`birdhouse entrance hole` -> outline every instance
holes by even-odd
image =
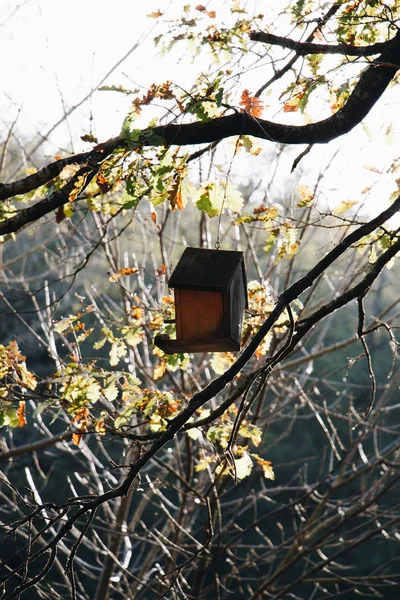
[[[168,354],[174,353],[224,351],[238,351],[240,346],[243,312],[247,305],[247,289],[243,253],[234,251],[210,250],[194,248],[186,248],[169,281],[169,287],[174,289],[175,305],[176,340],[163,335],[156,336],[155,344]]]

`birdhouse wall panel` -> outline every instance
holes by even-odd
[[[247,304],[247,294],[242,282],[242,273],[238,270],[231,284],[229,293],[230,297],[230,336],[240,343],[242,326],[243,314]]]
[[[176,313],[177,317],[176,321],[177,339],[190,338],[224,337],[223,299],[222,294],[218,292],[190,290],[176,289],[175,293]]]

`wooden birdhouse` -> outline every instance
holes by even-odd
[[[168,283],[170,288],[174,288],[175,306],[176,340],[164,335],[155,336],[155,344],[168,354],[225,351],[239,351],[240,347],[243,313],[247,305],[247,288],[243,252],[186,248]]]

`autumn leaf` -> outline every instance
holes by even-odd
[[[228,352],[220,353],[214,353],[210,363],[212,368],[216,374],[221,375],[236,361],[235,357],[232,353]]]
[[[181,178],[178,178],[173,185],[171,189],[168,194],[168,200],[173,211],[177,208],[180,210],[183,210],[185,203],[182,192]]]
[[[55,324],[54,329],[57,333],[62,333],[66,330],[71,327],[72,323],[77,319],[74,317],[69,316],[62,319],[59,322]]]
[[[262,114],[263,110],[263,102],[258,98],[254,96],[251,96],[250,92],[246,88],[242,93],[240,103],[239,103],[247,113],[256,118],[260,118]]]
[[[264,205],[262,205],[253,209],[253,214],[255,214],[255,215],[263,213],[269,210],[269,208]]]
[[[111,187],[101,172],[97,177],[97,184],[100,190],[101,194],[106,194],[109,190],[110,192]]]
[[[254,138],[247,136],[242,136],[240,140],[243,145],[243,146],[247,152],[254,156],[258,156],[261,152],[262,151],[262,147],[261,145],[256,138]]]
[[[336,215],[344,213],[357,204],[358,204],[358,201],[344,200],[343,200],[335,207],[337,208],[333,209],[332,213]]]
[[[301,98],[297,96],[295,97],[290,99],[285,102],[283,107],[283,111],[286,112],[294,112],[298,110]]]
[[[297,204],[297,208],[301,208],[307,206],[311,203],[314,198],[314,195],[312,191],[307,186],[303,185],[298,185],[296,189],[300,196],[300,202]]]
[[[72,440],[74,444],[74,445],[78,446],[79,445],[81,440],[83,436],[81,433],[73,433],[72,436]]]
[[[118,281],[121,277],[129,276],[133,274],[136,274],[140,271],[136,268],[126,267],[128,268],[123,268],[119,269],[117,273],[112,273],[114,274],[110,275],[109,280],[110,282],[114,282]]]
[[[64,212],[64,208],[65,207],[61,206],[57,209],[56,214],[56,223],[58,224],[62,222],[66,217],[65,213]]]
[[[25,401],[19,401],[19,405],[17,411],[18,422],[18,426],[21,427],[25,426],[27,423],[25,411]]]
[[[320,42],[324,41],[324,38],[320,29],[318,27],[314,33],[314,39]]]
[[[251,455],[258,463],[262,468],[264,476],[267,479],[274,480],[275,476],[273,468],[271,462],[262,458],[256,454],[251,454]]]
[[[154,18],[158,18],[164,14],[158,9],[159,10],[150,13],[146,15],[147,17]]]
[[[159,365],[158,365],[154,368],[153,377],[156,380],[162,377],[164,374],[166,370],[166,360],[164,359],[162,360],[161,361]]]
[[[95,427],[95,431],[100,435],[105,435],[107,430],[105,424],[103,420],[100,420],[96,422]]]
[[[158,269],[157,270],[157,275],[160,276],[164,275],[165,274],[167,270],[167,266],[165,265],[160,265],[162,266]]]
[[[77,180],[74,184],[73,188],[69,194],[69,202],[70,204],[74,202],[79,195],[84,185],[86,180],[86,176],[78,176]],[[67,214],[65,210],[65,214]]]
[[[112,366],[116,366],[122,357],[126,355],[127,351],[125,344],[121,341],[117,341],[119,342],[113,342],[111,346],[111,348],[109,354],[110,365]]]
[[[216,460],[216,456],[203,456],[198,462],[195,467],[195,471],[198,472],[203,471],[209,468],[212,463]]]
[[[95,136],[91,134],[83,134],[80,139],[85,142],[92,143],[98,143],[98,138]]]

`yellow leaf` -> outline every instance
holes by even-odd
[[[214,460],[214,457],[210,456],[206,456],[208,457],[201,458],[195,467],[195,469],[197,472],[201,471],[206,470],[209,466]]]
[[[210,363],[212,368],[216,374],[221,375],[236,361],[235,357],[232,353],[228,352],[224,352],[220,353],[214,353]]]
[[[109,354],[110,360],[110,365],[112,366],[116,366],[121,358],[126,355],[127,351],[125,344],[122,342],[113,342],[111,346],[111,349]]]
[[[186,431],[187,434],[192,440],[197,441],[200,437],[201,439],[202,434],[201,430],[197,428],[193,428]],[[197,469],[196,467],[196,470],[200,470],[202,469]]]
[[[250,475],[253,467],[253,462],[248,454],[244,453],[242,457],[234,460],[235,466],[236,476],[238,480],[243,479]]]
[[[116,385],[115,381],[114,381],[104,389],[103,393],[106,398],[111,402],[117,398],[118,394],[118,389]]]
[[[261,465],[263,470],[264,477],[268,479],[273,480],[275,479],[275,476],[272,465],[271,465],[270,461],[266,461],[264,462],[266,463]]]
[[[341,214],[347,212],[349,209],[358,204],[358,201],[344,200],[342,200],[339,204],[332,212],[334,214]]]
[[[300,201],[297,205],[298,208],[304,207],[309,205],[312,201],[314,199],[314,195],[312,191],[307,186],[303,185],[298,185],[296,189],[300,196]]]
[[[66,218],[70,218],[73,214],[73,206],[71,202],[69,202],[63,206],[64,217]]]
[[[262,430],[255,425],[245,422],[240,426],[239,433],[242,437],[251,439],[254,446],[258,446],[261,442],[262,438]]]
[[[262,468],[263,470],[264,477],[268,479],[273,480],[275,479],[275,476],[271,462],[262,458],[256,454],[251,454],[251,455],[258,463]]]
[[[166,361],[164,358],[160,363],[159,365],[158,365],[154,368],[153,377],[155,380],[161,378],[164,374],[166,370]]]

